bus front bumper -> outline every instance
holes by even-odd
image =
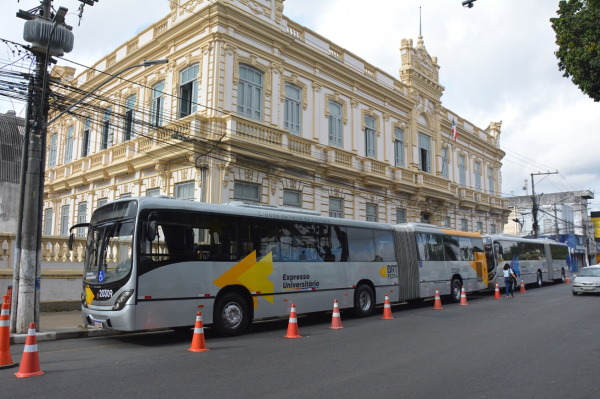
[[[93,310],[95,309],[82,308],[82,317],[84,326],[97,327],[95,328],[112,329],[122,331],[135,331],[135,315],[133,306],[126,305],[125,308],[119,311]]]

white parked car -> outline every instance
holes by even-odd
[[[572,290],[573,295],[577,295],[579,293],[586,293],[591,292],[600,293],[600,266],[592,266],[581,269],[577,276],[573,281]]]

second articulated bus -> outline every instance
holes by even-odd
[[[517,274],[520,283],[521,278],[526,285],[532,283],[541,287],[544,281],[553,282],[559,279],[565,280],[565,274],[568,269],[567,261],[569,250],[568,245],[545,239],[531,239],[507,235],[499,234],[497,235],[484,236],[485,249],[489,274],[488,278],[490,282],[497,282],[500,287],[504,287],[503,268],[508,264]]]
[[[133,198],[115,201],[100,207],[94,212],[90,223],[71,227],[88,227],[83,276],[82,313],[85,324],[126,331],[182,327],[193,324],[195,312],[201,309],[206,324],[213,324],[222,335],[229,336],[242,333],[253,320],[287,316],[293,302],[300,314],[330,310],[335,298],[341,308],[353,308],[358,317],[371,315],[376,304],[383,303],[386,292],[394,302],[434,296],[436,288],[458,302],[462,284],[468,292],[486,289],[488,275],[482,237],[478,234],[446,230],[431,225],[411,224],[396,225],[323,217],[317,212],[237,202],[219,205],[160,198]]]

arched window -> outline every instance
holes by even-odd
[[[164,101],[163,92],[165,88],[165,82],[163,81],[153,86],[152,91],[152,101],[151,126],[162,126],[163,120],[163,115]]]
[[[85,120],[84,125],[83,138],[82,143],[81,158],[86,157],[88,156],[90,152],[91,134],[91,118],[90,120],[89,118]]]
[[[462,154],[459,157],[459,183],[461,187],[465,187],[466,185],[466,181],[465,162],[465,158]]]
[[[71,126],[67,129],[67,135],[65,145],[64,165],[65,164],[69,164],[72,160],[73,150],[74,128],[75,127]]]
[[[365,127],[365,148],[366,156],[368,157],[377,158],[376,147],[376,133],[375,120],[372,116],[365,115],[364,119]]]
[[[477,191],[481,191],[481,165],[479,162],[475,162],[474,164],[475,184],[475,190]]]
[[[249,66],[240,64],[239,67],[239,73],[240,79],[238,85],[237,110],[238,114],[262,122],[263,86],[264,78],[261,72]]]
[[[300,88],[287,82],[285,85],[285,90],[286,96],[284,106],[284,128],[290,131],[290,133],[297,135],[301,135],[301,97],[302,93]]]
[[[494,194],[494,188],[493,173],[493,169],[494,168],[490,167],[488,169],[488,180],[489,194],[493,196]]]
[[[396,127],[394,130],[395,140],[394,144],[395,158],[395,165],[398,166],[404,167],[404,131],[401,129]]]
[[[49,168],[53,168],[56,167],[57,149],[57,142],[58,136],[59,135],[55,134],[51,136],[50,143],[50,147],[48,165]]]
[[[441,159],[442,165],[442,177],[447,178],[445,179],[449,178],[448,167],[448,149],[446,148],[442,148],[441,151],[442,161]]]
[[[430,137],[424,134],[420,133],[418,135],[419,163],[419,170],[429,173],[431,173],[431,141]]]
[[[107,149],[108,147],[112,146],[112,131],[111,126],[112,106],[105,109],[103,116],[101,138],[101,150]]]
[[[341,148],[343,144],[343,140],[342,119],[342,106],[336,102],[330,101],[328,104],[330,113],[329,114],[329,145],[337,146]]]
[[[128,141],[132,139],[134,135],[135,113],[135,106],[137,99],[137,95],[133,94],[135,95],[130,96],[126,99],[125,122],[125,128],[123,134],[123,142]]]
[[[199,72],[199,64],[195,64],[183,70],[180,74],[179,93],[180,99],[179,118],[182,118],[197,112],[198,92],[198,87],[197,76]]]

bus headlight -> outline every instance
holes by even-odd
[[[114,305],[113,306],[113,310],[122,310],[124,307],[127,301],[132,295],[134,292],[133,288],[129,290],[123,291],[117,299]]]

